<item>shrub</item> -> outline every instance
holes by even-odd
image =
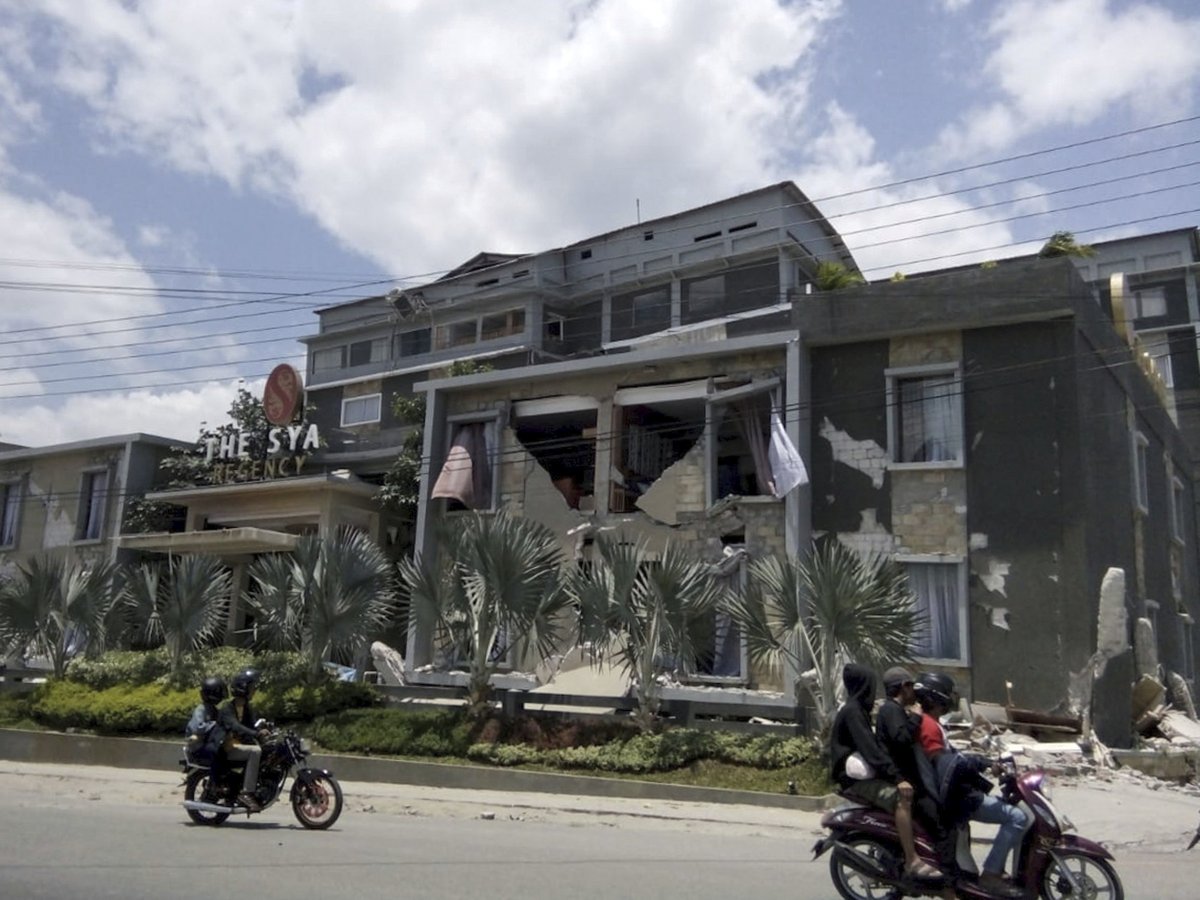
[[[134,734],[145,733],[182,735],[184,726],[197,702],[194,692],[177,690],[159,685],[119,686],[97,690],[83,684],[67,681],[49,682],[34,694],[30,702],[30,713],[39,724],[59,730],[84,729],[110,734]]]
[[[288,722],[309,721],[321,715],[340,712],[344,710],[382,705],[383,699],[367,684],[331,680],[326,683],[314,686],[306,685],[294,685],[284,688],[265,688],[256,694],[252,704],[258,715],[279,723]]]
[[[140,651],[119,650],[107,652],[96,658],[77,657],[68,664],[65,675],[66,680],[98,689],[104,689],[121,683],[138,685],[151,683],[160,678],[165,677],[169,670],[169,660],[164,647],[152,650]]]
[[[307,731],[310,738],[329,751],[421,756],[465,756],[470,745],[469,726],[462,710],[456,708],[427,711],[415,711],[391,709],[349,710],[320,718]]]

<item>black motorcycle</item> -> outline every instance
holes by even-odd
[[[342,790],[334,776],[327,770],[307,767],[309,750],[301,738],[291,731],[283,732],[273,730],[263,741],[256,796],[261,808],[255,811],[237,801],[243,782],[243,767],[224,761],[211,765],[194,760],[186,746],[181,764],[184,774],[185,799],[183,804],[193,823],[220,826],[232,814],[251,814],[265,810],[281,798],[287,777],[293,777],[289,798],[296,818],[305,828],[320,830],[330,828],[339,817],[343,806]]]

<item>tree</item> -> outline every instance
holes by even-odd
[[[153,646],[160,642],[166,646],[173,676],[180,675],[187,652],[209,644],[216,638],[225,620],[230,596],[231,578],[229,571],[215,558],[201,555],[187,555],[178,558],[172,557],[168,563],[149,563],[141,565],[126,583],[122,597],[123,604],[141,626],[137,636],[144,645]]]
[[[280,649],[297,649],[306,657],[309,680],[320,680],[325,662],[339,656],[353,660],[390,618],[394,608],[389,578],[390,566],[382,550],[362,532],[346,528],[335,537],[303,536],[290,554],[268,554],[258,557],[248,569],[256,590],[246,598],[255,613],[262,641]]]
[[[503,512],[493,515],[473,514],[454,518],[431,545],[432,550],[418,559],[404,558],[397,564],[401,590],[411,624],[422,634],[430,634],[449,665],[464,663],[468,679],[468,715],[478,721],[490,712],[490,682],[509,656],[533,646],[544,659],[560,645],[569,599],[561,585],[561,552],[554,534],[543,524]]]
[[[823,261],[818,264],[815,279],[815,284],[820,291],[834,291],[864,284],[865,280],[862,276],[849,270],[845,264],[835,261]]]
[[[1078,243],[1073,233],[1069,231],[1056,231],[1047,241],[1040,250],[1038,254],[1039,258],[1072,257],[1088,258],[1094,255],[1095,251],[1092,246]]]
[[[582,640],[592,642],[601,664],[614,657],[617,665],[631,676],[638,705],[635,718],[640,729],[646,733],[654,729],[661,702],[660,674],[664,669],[678,669],[684,660],[696,658],[695,638],[708,617],[722,599],[724,591],[708,566],[694,559],[677,545],[668,543],[658,560],[650,560],[644,541],[631,542],[603,534],[596,541],[597,556],[591,566],[577,568],[567,579],[566,589],[580,610]]]
[[[911,659],[911,642],[920,622],[903,568],[886,558],[860,555],[832,537],[817,544],[805,559],[769,557],[752,562],[746,589],[732,601],[731,614],[744,633],[750,660],[778,671],[786,667],[800,675],[799,681],[814,703],[819,733],[826,734],[840,700],[842,668],[846,662],[857,661],[880,668]]]
[[[29,654],[49,657],[55,677],[61,678],[71,657],[82,650],[98,653],[104,649],[105,618],[114,600],[114,567],[105,561],[84,566],[78,563],[69,564],[60,557],[36,556],[17,567],[16,575],[0,581],[0,644],[7,653]]]

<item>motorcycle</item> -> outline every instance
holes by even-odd
[[[281,732],[261,722],[271,733],[261,741],[262,750],[256,794],[261,808],[255,811],[237,801],[243,782],[243,768],[225,762],[213,766],[195,759],[186,745],[181,763],[184,775],[184,807],[193,823],[220,826],[233,814],[252,814],[266,810],[282,796],[285,783],[289,776],[293,778],[289,798],[294,814],[303,827],[316,830],[327,829],[337,821],[343,806],[343,793],[331,771],[307,767],[309,750],[304,741],[292,731]]]
[[[1075,828],[1072,822],[1052,805],[1046,773],[1038,770],[1019,772],[1010,754],[998,761],[1000,795],[1004,802],[1020,807],[1029,822],[1013,854],[1013,886],[1043,900],[1098,900],[1124,900],[1122,883],[1113,865],[1114,856],[1100,844],[1068,832]],[[830,832],[813,846],[814,861],[831,848],[830,873],[837,892],[847,900],[889,900],[937,892],[943,885],[914,881],[904,873],[903,859],[892,815],[875,808],[852,802],[824,814],[821,825]],[[959,837],[959,867],[962,872],[954,887],[959,897],[983,900],[995,897],[977,881],[979,873],[969,849],[969,830],[964,826]],[[932,842],[918,825],[914,825],[916,849],[923,860],[937,866],[937,858]]]

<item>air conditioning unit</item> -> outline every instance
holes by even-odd
[[[419,291],[407,291],[396,288],[387,294],[387,299],[394,309],[401,320],[409,319],[418,314],[427,311],[428,307],[423,294]]]

